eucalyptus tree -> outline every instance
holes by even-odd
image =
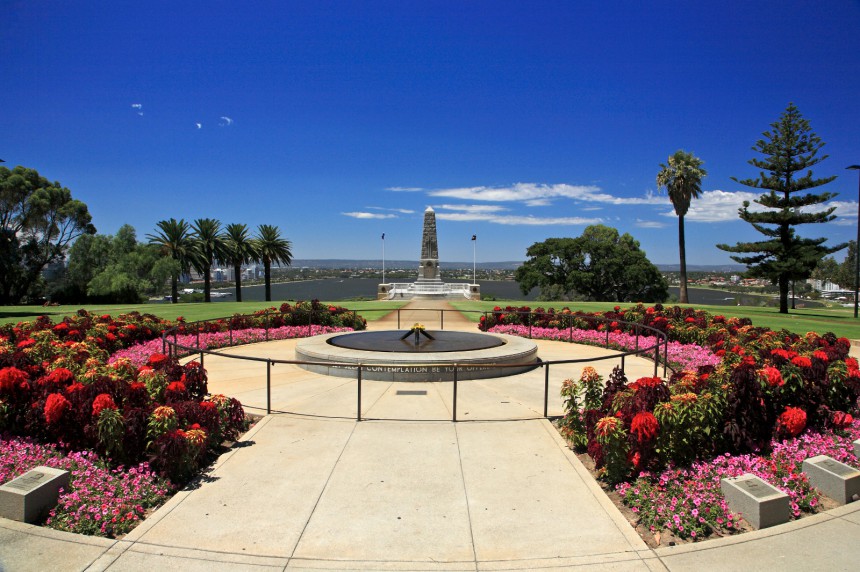
[[[243,264],[255,262],[259,259],[256,249],[255,241],[251,237],[246,224],[232,223],[226,226],[226,231],[224,237],[226,248],[225,259],[233,265],[236,285],[236,301],[242,302],[241,283],[241,268]]]
[[[63,260],[69,246],[79,237],[97,232],[86,204],[73,198],[70,190],[41,176],[35,169],[18,166],[12,169],[0,166],[0,304],[13,304],[19,302],[40,280],[42,272],[49,264]]]
[[[745,201],[738,215],[766,238],[756,242],[739,242],[733,246],[719,243],[717,248],[738,254],[731,259],[748,266],[748,276],[766,278],[779,287],[780,313],[788,313],[788,295],[791,282],[808,278],[822,258],[843,248],[847,245],[824,246],[827,238],[808,238],[799,236],[795,227],[804,224],[821,224],[835,220],[835,207],[823,204],[837,195],[829,192],[801,193],[833,181],[835,176],[814,179],[810,168],[826,159],[827,155],[817,155],[824,144],[793,104],[789,104],[780,117],[752,148],[763,156],[749,160],[750,164],[760,171],[759,178],[742,180],[732,179],[740,184],[766,191],[754,202],[764,208],[751,211],[749,201]]]
[[[178,280],[180,273],[189,271],[194,253],[194,240],[188,223],[183,219],[178,220],[172,218],[157,222],[158,233],[146,235],[150,243],[158,247],[162,255],[173,260],[174,264],[171,273],[171,291],[172,303],[178,303]]]
[[[680,262],[680,289],[679,302],[688,304],[687,278],[684,218],[689,209],[692,199],[698,198],[701,191],[701,180],[707,173],[702,167],[703,161],[692,154],[679,149],[673,155],[669,156],[666,164],[660,164],[661,169],[656,178],[658,189],[666,188],[670,200],[678,217],[679,223],[678,229]]]
[[[211,269],[215,260],[226,260],[226,247],[224,239],[221,233],[221,224],[219,220],[208,218],[196,219],[191,227],[194,241],[194,255],[191,260],[193,267],[204,277],[204,302],[211,302]]]
[[[271,301],[271,265],[274,263],[286,265],[290,265],[292,260],[291,242],[285,239],[280,236],[280,231],[277,226],[263,224],[259,225],[255,242],[258,259],[263,263],[264,267],[265,291],[265,301]]]

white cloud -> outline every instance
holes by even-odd
[[[617,205],[635,205],[658,204],[664,203],[666,199],[657,197],[652,193],[648,193],[643,197],[618,197],[604,192],[597,186],[585,185],[518,183],[511,186],[503,187],[489,187],[485,186],[441,189],[435,189],[427,191],[430,196],[455,198],[472,201],[501,202],[522,202],[530,206],[547,206],[555,199],[561,198]]]
[[[393,208],[370,206],[368,206],[367,209],[385,211],[394,212],[404,214],[413,214],[416,212],[411,209]]]
[[[450,210],[467,212],[472,213],[486,213],[508,211],[508,208],[497,205],[458,205],[444,204],[436,207],[436,210]]]
[[[392,214],[370,213],[368,212],[343,212],[342,215],[358,219],[384,219],[397,218],[396,215]]]
[[[425,190],[419,187],[408,187],[392,186],[394,187],[389,187],[384,190],[398,192],[417,192]]]
[[[665,228],[668,224],[658,221],[649,221],[640,219],[636,219],[635,226],[641,228],[657,228],[655,229]]]
[[[746,191],[730,192],[719,190],[701,192],[699,199],[693,199],[688,212],[685,216],[685,221],[706,222],[725,222],[738,220],[738,209],[742,207],[743,201],[750,201],[750,211],[761,210],[763,209],[752,201],[761,194]],[[672,217],[677,216],[674,209],[670,209],[662,213],[663,216]]]
[[[568,217],[543,217],[508,215],[499,215],[482,212],[455,212],[453,213],[437,213],[437,219],[450,221],[465,222],[480,221],[504,225],[515,226],[577,226],[602,223],[602,219],[596,218]]]

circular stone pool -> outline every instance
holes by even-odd
[[[388,330],[372,332],[358,332],[346,334],[329,334],[298,340],[296,347],[296,360],[313,363],[297,364],[307,370],[327,375],[356,378],[358,364],[362,365],[362,379],[389,381],[449,381],[454,379],[456,369],[457,379],[478,379],[508,376],[531,370],[539,363],[536,344],[530,340],[516,336],[448,331],[427,331],[428,336],[421,334],[416,342],[414,334],[407,331]]]

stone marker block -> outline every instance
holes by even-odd
[[[764,528],[788,522],[790,518],[790,504],[788,495],[753,474],[748,473],[738,477],[721,479],[721,488],[731,510],[741,514],[745,520],[756,529]]]
[[[802,470],[807,476],[811,485],[841,504],[851,503],[855,495],[860,496],[860,471],[850,466],[824,455],[821,455],[804,460]]]
[[[0,486],[0,516],[13,520],[32,523],[37,521],[48,513],[57,503],[60,487],[68,491],[70,474],[68,471],[43,466],[39,466]]]

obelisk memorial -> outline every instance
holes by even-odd
[[[431,207],[427,207],[424,213],[424,218],[418,281],[421,282],[436,282],[441,283],[439,271],[439,260],[436,225],[435,212]]]

